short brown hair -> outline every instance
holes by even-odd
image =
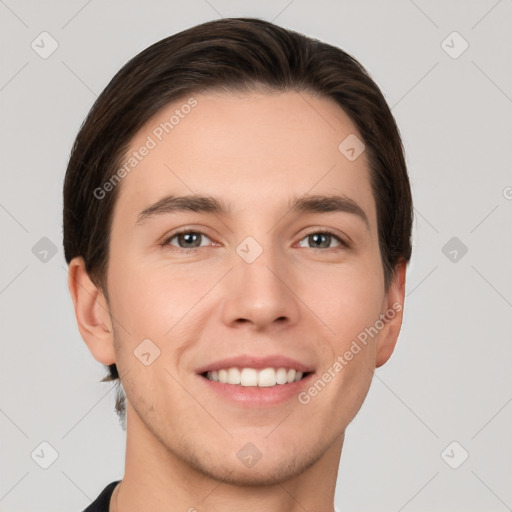
[[[188,95],[220,88],[229,92],[246,92],[262,88],[272,91],[303,91],[334,100],[351,118],[363,138],[370,165],[370,179],[377,210],[378,234],[386,291],[391,283],[396,264],[401,260],[409,261],[412,253],[411,238],[413,211],[411,193],[400,134],[392,114],[379,88],[358,61],[338,48],[256,18],[227,18],[203,23],[166,38],[152,45],[133,58],[120,69],[97,99],[80,129],[72,149],[64,183],[63,232],[64,253],[68,264],[74,257],[82,256],[90,278],[104,293],[108,301],[106,281],[112,213],[120,187],[116,187],[100,200],[94,194],[119,168],[132,139],[141,127],[163,107]],[[124,394],[119,394],[115,409],[124,419],[125,409]],[[116,364],[111,364],[105,380],[119,380]]]

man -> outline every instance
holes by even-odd
[[[406,267],[411,255],[412,200],[399,132],[381,92],[358,62],[341,50],[261,20],[243,18],[211,21],[157,42],[126,64],[98,98],[75,141],[64,184],[64,247],[69,269],[69,286],[80,332],[95,359],[109,367],[109,380],[120,379],[124,392],[116,406],[127,426],[126,465],[123,480],[110,483],[87,511],[119,512],[185,510],[333,511],[336,482],[345,431],[367,396],[375,368],[384,364],[393,352],[402,322]]]

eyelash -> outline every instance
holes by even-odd
[[[308,248],[316,252],[330,252],[338,250],[342,248],[346,249],[350,248],[350,245],[337,235],[330,231],[329,230],[320,228],[306,234],[300,241],[312,235],[319,234],[328,235],[339,242],[339,246],[327,248],[318,248],[312,247]],[[176,232],[164,240],[161,245],[165,247],[171,246],[170,241],[179,235],[188,234],[196,234],[211,238],[201,231],[188,229]],[[183,248],[176,246],[172,246],[173,250],[177,250],[179,252],[191,254],[195,253],[196,251],[202,247],[192,248]]]

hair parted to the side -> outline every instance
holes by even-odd
[[[203,23],[161,40],[135,56],[120,69],[94,103],[74,142],[64,182],[63,239],[65,257],[68,264],[75,257],[82,256],[90,278],[108,297],[106,280],[113,209],[121,187],[117,186],[100,200],[94,194],[120,167],[132,139],[144,124],[166,105],[191,95],[218,89],[236,93],[262,89],[272,91],[303,91],[335,101],[352,120],[363,138],[370,165],[370,178],[377,211],[378,233],[386,291],[391,283],[396,264],[402,260],[409,261],[412,253],[411,235],[413,218],[412,198],[400,134],[392,114],[379,88],[359,62],[341,49],[259,19],[251,18],[227,18]],[[126,412],[124,391],[118,386],[116,410],[124,426]],[[108,366],[108,375],[101,381],[120,380],[116,364]]]

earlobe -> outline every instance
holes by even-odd
[[[405,296],[405,286],[406,264],[406,260],[401,260],[395,267],[393,279],[385,298],[384,305],[385,309],[381,313],[385,315],[385,326],[379,338],[376,359],[376,368],[380,367],[388,361],[394,351],[401,328],[403,316],[403,308]]]
[[[96,360],[106,365],[115,363],[115,355],[113,339],[113,331],[108,304],[103,293],[91,280],[86,270],[83,258],[78,257],[69,262],[68,275],[68,286],[73,303],[78,326],[81,335]]]

